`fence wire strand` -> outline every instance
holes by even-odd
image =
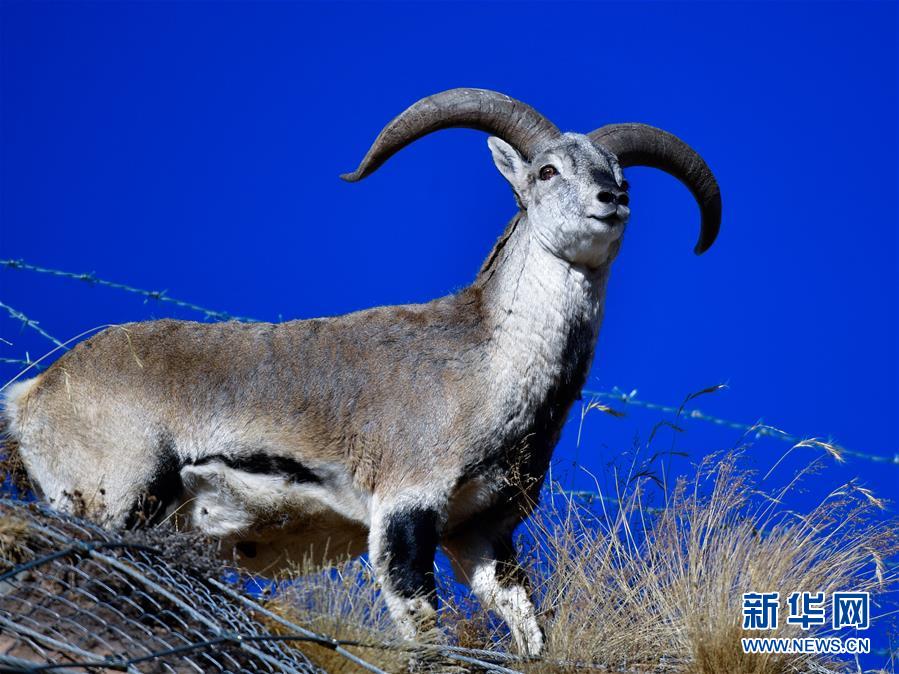
[[[633,406],[674,415],[678,418],[700,421],[760,437],[769,437],[796,445],[809,441],[809,439],[788,433],[760,422],[749,424],[727,420],[704,413],[698,409],[659,404],[637,398],[637,391],[626,392],[616,387],[609,391],[586,389],[582,390],[582,396],[596,400],[607,400],[620,403],[625,406]],[[839,454],[869,461],[899,465],[899,451],[891,455],[871,454],[845,448],[841,445],[836,445],[828,438],[827,444],[832,445]]]
[[[0,300],[0,307],[8,313],[10,317],[21,322],[23,326],[28,327],[37,332],[45,338],[58,346],[63,346],[62,342],[50,334],[39,325],[38,322],[30,318],[23,313],[5,303]]]
[[[253,322],[257,319],[229,314],[228,312],[214,310],[189,302],[168,296],[166,290],[147,290],[121,283],[108,281],[98,277],[92,272],[88,273],[76,273],[34,265],[21,260],[11,259],[0,259],[0,266],[10,269],[27,271],[79,281],[92,285],[112,288],[141,296],[148,300],[153,300],[169,304],[200,313],[209,318],[217,320],[236,320]]]

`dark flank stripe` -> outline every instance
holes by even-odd
[[[209,455],[201,458],[194,462],[194,465],[203,465],[215,462],[220,462],[233,469],[253,474],[259,474],[283,476],[295,483],[320,483],[321,479],[301,463],[291,458],[258,452],[244,456],[227,456],[219,454]]]

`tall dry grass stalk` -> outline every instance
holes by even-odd
[[[849,664],[820,656],[742,654],[740,636],[760,636],[741,631],[743,592],[781,592],[780,628],[763,636],[807,636],[811,634],[786,624],[786,597],[793,591],[870,591],[875,598],[871,611],[875,619],[890,610],[885,606],[898,577],[883,561],[899,552],[896,521],[885,521],[879,511],[885,503],[851,482],[829,494],[812,511],[800,514],[782,505],[789,491],[797,487],[798,479],[772,495],[758,491],[754,474],[739,468],[737,452],[702,462],[691,479],[682,479],[670,490],[664,509],[650,509],[643,504],[643,482],[636,480],[615,506],[588,505],[578,498],[548,497],[527,524],[522,559],[534,586],[547,639],[547,649],[540,660],[505,665],[528,672],[598,671],[777,674],[847,670]],[[368,565],[357,559],[324,570],[298,569],[295,580],[269,603],[292,620],[334,637],[374,644],[389,644],[396,635]],[[505,651],[510,644],[503,625],[478,609],[471,597],[452,592],[450,579],[441,576],[441,633],[431,640],[474,648]],[[388,671],[406,671],[408,656],[402,652],[378,647],[354,651]],[[347,662],[315,646],[299,645],[330,671],[357,671]]]
[[[530,523],[541,563],[528,565],[540,596],[548,637],[547,659],[591,664],[612,670],[669,671],[702,674],[729,672],[768,674],[843,669],[838,663],[806,655],[742,654],[740,636],[760,636],[742,631],[742,593],[747,592],[780,592],[781,600],[780,628],[763,636],[808,636],[796,626],[787,625],[786,596],[795,591],[867,591],[884,598],[895,584],[896,574],[887,572],[882,560],[899,552],[895,522],[885,522],[875,514],[885,504],[851,483],[829,494],[817,507],[802,515],[783,506],[786,489],[772,495],[756,491],[752,474],[738,468],[736,453],[702,463],[692,480],[680,479],[672,491],[665,508],[650,513],[642,506],[640,485],[626,494],[618,509],[598,514],[573,501],[554,499]]]

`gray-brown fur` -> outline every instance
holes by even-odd
[[[374,308],[343,316],[281,323],[196,323],[167,320],[115,326],[77,346],[44,373],[9,390],[5,415],[31,478],[44,495],[60,507],[71,508],[70,495],[76,494],[91,516],[114,527],[171,516],[234,545],[243,565],[268,572],[307,555],[320,558],[369,550],[393,615],[407,637],[433,619],[433,581],[427,569],[438,541],[449,554],[458,573],[508,622],[521,651],[539,653],[543,641],[523,584],[499,581],[508,566],[510,531],[531,511],[570,407],[579,394],[593,358],[608,277],[628,216],[626,188],[616,156],[580,134],[561,134],[532,109],[493,92],[458,90],[438,95],[402,114],[379,138],[353,178],[365,175],[404,145],[425,133],[456,124],[497,130],[496,111],[521,110],[529,131],[512,134],[518,145],[490,138],[494,162],[513,188],[520,207],[470,287],[425,304]],[[449,101],[452,108],[443,119],[440,106]]]

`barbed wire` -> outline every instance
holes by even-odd
[[[4,309],[9,314],[11,318],[18,320],[28,327],[34,330],[53,343],[58,346],[63,346],[62,342],[50,334],[39,325],[37,321],[31,319],[23,313],[8,305],[0,301],[0,308]]]
[[[614,401],[624,404],[674,415],[680,418],[696,420],[742,432],[754,433],[758,437],[771,437],[796,445],[809,440],[761,423],[749,424],[728,420],[707,414],[698,409],[681,406],[665,405],[636,398],[637,391],[626,392],[615,386],[610,392],[588,389],[582,391],[582,396]],[[30,264],[20,259],[0,259],[0,267],[16,270],[27,271],[80,281],[95,285],[117,289],[200,313],[209,318],[220,320],[234,319],[249,322],[257,322],[254,318],[232,315],[227,312],[209,309],[193,303],[170,297],[164,291],[152,291],[102,279],[92,273],[77,273]],[[828,441],[840,454],[868,461],[895,465],[899,465],[899,451],[892,455],[872,454],[851,450]],[[10,316],[38,332],[58,346],[64,346],[61,342],[39,326],[38,322],[0,301],[0,307],[6,310]],[[0,362],[31,365],[31,360],[4,358]]]
[[[167,303],[203,314],[208,318],[219,320],[235,320],[253,322],[258,319],[229,314],[228,312],[209,309],[193,303],[171,297],[166,294],[168,290],[147,290],[121,283],[104,280],[96,276],[93,272],[87,273],[75,273],[31,264],[19,259],[0,259],[0,265],[9,269],[23,270],[80,281],[93,285],[108,287],[139,295],[149,299]]]
[[[762,423],[748,424],[724,419],[707,414],[695,408],[676,407],[638,399],[636,390],[627,392],[615,387],[610,391],[587,389],[582,390],[582,396],[613,401],[650,410],[673,414],[679,418],[696,420],[762,437],[770,437],[796,445],[811,446],[825,444],[820,441],[805,438],[782,431],[774,427]],[[837,454],[880,463],[899,465],[899,451],[891,455],[871,454],[848,449],[827,439],[826,444],[836,450]],[[616,411],[605,409],[604,411]]]

